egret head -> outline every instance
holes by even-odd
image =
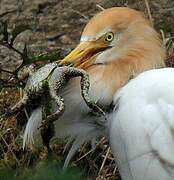
[[[149,22],[143,15],[142,13],[132,9],[124,7],[114,7],[103,11],[98,14],[91,19],[84,29],[81,37],[79,45],[68,55],[61,61],[61,64],[67,64],[72,63],[76,67],[85,68],[94,64],[104,64],[115,61],[118,59],[123,58],[127,56],[132,56],[133,53],[140,53],[142,57],[144,53],[154,50],[154,53],[161,52],[157,55],[164,57],[164,51],[159,40],[158,35]]]

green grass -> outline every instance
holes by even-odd
[[[35,168],[31,169],[15,169],[15,170],[3,167],[4,168],[0,168],[0,180],[41,180],[85,180],[84,176],[83,178],[83,173],[79,172],[80,171],[75,168],[71,168],[66,171],[63,171],[57,163],[53,161],[51,162],[47,162],[40,162]]]

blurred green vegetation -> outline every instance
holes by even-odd
[[[172,23],[170,24],[164,21],[165,22],[159,23],[157,25],[158,29],[162,29],[164,32],[165,33],[170,33],[174,32],[174,25]]]
[[[29,168],[23,169],[15,169],[5,168],[7,167],[0,168],[0,180],[41,180],[85,180],[84,176],[83,178],[83,173],[82,173],[78,170],[75,168],[70,168],[65,171],[66,170],[62,170],[60,165],[55,161],[46,161],[44,162],[40,162],[36,167],[28,169]]]

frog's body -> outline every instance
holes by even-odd
[[[43,94],[43,90],[48,87],[48,81],[55,68],[57,68],[57,64],[55,63],[51,63],[49,64],[48,64],[44,66],[37,70],[34,74],[30,76],[25,87],[24,91],[29,95],[34,96],[41,95]]]
[[[64,84],[71,78],[79,76],[81,77],[81,89],[82,95],[85,101],[89,108],[90,108],[95,112],[104,114],[104,112],[89,98],[89,94],[88,93],[90,84],[88,75],[84,70],[71,67],[67,66],[59,67],[57,63],[51,63],[42,67],[32,74],[29,78],[26,84],[23,97],[16,105],[8,110],[7,115],[11,115],[19,111],[23,108],[30,102],[32,103],[35,99],[44,99],[45,101],[44,97],[47,97],[47,101],[49,96],[52,99],[57,103],[58,107],[57,111],[50,115],[46,116],[45,120],[43,121],[42,126],[47,126],[51,123],[56,120],[61,116],[64,111],[64,101],[62,97],[58,96],[58,91],[63,84]],[[38,103],[42,103],[42,101],[40,102]]]

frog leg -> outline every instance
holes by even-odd
[[[67,76],[71,78],[80,76],[81,78],[81,93],[84,100],[89,108],[92,109],[93,112],[100,114],[105,115],[105,112],[91,99],[89,93],[90,83],[89,76],[86,71],[85,71],[81,69],[70,67],[66,67],[68,69],[65,72],[66,76]]]
[[[91,99],[89,93],[89,89],[90,85],[89,76],[84,70],[80,70],[79,72],[81,77],[81,92],[82,96],[89,108],[93,110],[93,111],[103,115],[105,115],[105,112]]]
[[[58,106],[58,109],[52,114],[47,116],[46,119],[45,118],[42,122],[41,128],[46,127],[46,128],[55,121],[59,119],[59,118],[63,113],[65,108],[64,103],[64,99],[61,97],[57,95],[57,90],[53,88],[50,88],[50,94],[52,99],[54,99]]]
[[[28,102],[29,100],[29,98],[27,94],[24,94],[23,98],[15,105],[11,108],[7,109],[6,113],[2,116],[5,117],[7,117],[12,115],[18,112],[23,109]]]
[[[86,71],[77,68],[64,66],[65,67],[60,67],[55,69],[49,81],[54,82],[53,85],[53,87],[56,87],[58,91],[59,89],[68,79],[81,76],[81,93],[84,100],[89,108],[93,110],[93,112],[95,112],[99,114],[105,115],[105,112],[92,100],[91,99],[89,95],[89,89],[90,85],[89,76]]]
[[[53,137],[54,133],[54,125],[52,124],[48,124],[46,127],[46,125],[41,129],[41,133],[42,141],[43,145],[47,147],[48,151],[48,152],[52,152],[51,151],[49,144],[51,138]],[[42,105],[42,118],[45,119],[46,119],[48,113],[50,113],[47,107],[46,108],[46,104]],[[49,103],[47,100],[46,103]]]

